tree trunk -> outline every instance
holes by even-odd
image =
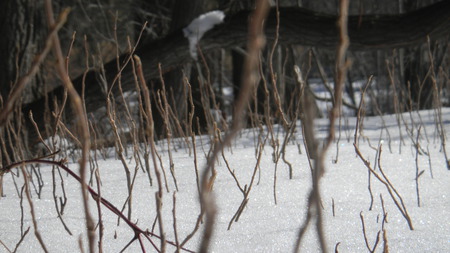
[[[0,3],[0,29],[2,36],[0,43],[0,94],[5,101],[12,87],[19,77],[24,75],[29,69],[36,54],[40,53],[47,31],[44,17],[42,1],[26,0],[2,0]],[[29,91],[35,90],[43,83],[42,70],[40,70],[28,86],[24,92],[25,96],[25,102],[33,100],[32,92]]]
[[[43,29],[45,22],[42,5],[42,1],[28,0],[2,0],[0,3],[0,30],[2,38],[0,42],[0,109],[9,96],[11,90],[18,78],[28,72],[35,56],[40,53],[46,36],[47,29]],[[3,167],[12,162],[20,159],[24,159],[24,150],[27,146],[22,143],[24,139],[17,136],[22,136],[27,129],[20,128],[21,122],[20,117],[13,117],[10,124],[5,124],[5,127],[0,127],[0,134],[1,144],[0,158]],[[41,69],[24,90],[22,98],[22,102],[31,101],[35,99],[32,91],[36,91],[37,88],[43,84],[43,73]],[[3,196],[3,176],[0,176],[0,197]],[[16,133],[11,136],[11,129]],[[22,133],[17,133],[18,129],[21,129]]]
[[[7,100],[12,88],[15,84],[19,77],[23,76],[29,71],[35,56],[41,53],[46,37],[47,31],[46,27],[44,10],[42,1],[26,0],[2,0],[0,3],[0,31],[2,35],[0,42],[0,95],[3,102]],[[44,79],[42,67],[27,85],[23,91],[20,103],[26,103],[36,99],[36,95],[38,88],[43,89]],[[2,147],[3,156],[2,163],[9,162],[10,159],[15,160],[11,151],[18,147],[18,140],[8,140],[4,138],[6,145],[14,145],[14,147]],[[12,117],[12,125],[0,129],[0,138],[3,138],[10,127],[25,131],[32,128],[27,128],[23,129],[18,126],[20,117]],[[24,111],[25,115],[28,115],[28,111]],[[0,102],[0,108],[3,106]],[[45,109],[42,106],[41,110]]]

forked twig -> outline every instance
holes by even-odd
[[[380,235],[381,231],[378,231],[376,239],[372,248],[370,247],[366,233],[364,218],[362,212],[360,212],[360,217],[362,225],[362,230],[365,243],[367,248],[371,253],[375,252],[376,249],[380,240]]]
[[[371,174],[373,174],[378,181],[382,183],[386,188],[389,194],[397,207],[406,220],[410,229],[414,230],[411,219],[403,202],[403,199],[389,180],[382,169],[381,164],[381,159],[382,145],[380,144],[377,151],[378,153],[378,167],[380,171],[381,176],[373,169],[370,163],[362,154],[357,143],[357,132],[359,128],[359,124],[360,117],[358,117],[356,124],[354,141],[353,145],[357,155],[363,162]],[[361,106],[358,111],[358,114],[360,114]]]

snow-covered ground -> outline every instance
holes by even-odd
[[[410,230],[406,221],[394,203],[385,186],[372,176],[373,209],[369,210],[371,199],[368,188],[368,170],[355,152],[353,141],[356,118],[343,119],[340,142],[330,148],[326,161],[326,172],[321,181],[322,199],[325,233],[328,249],[332,253],[339,242],[338,252],[368,252],[363,235],[360,213],[364,218],[367,240],[372,248],[378,233],[382,228],[383,210],[381,202],[382,197],[387,218],[384,227],[390,252],[450,252],[450,172],[446,166],[433,110],[420,112],[421,120],[416,112],[412,113],[416,126],[412,124],[410,114],[402,114],[407,126],[402,123],[400,132],[395,115],[383,117],[385,123],[378,117],[365,117],[363,135],[368,138],[360,138],[360,150],[373,167],[376,163],[377,148],[382,140],[381,167],[392,184],[402,197],[415,229]],[[276,194],[277,205],[274,200],[274,178],[275,164],[272,159],[272,147],[266,144],[253,187],[249,195],[249,201],[240,218],[227,229],[230,221],[243,199],[243,195],[221,157],[216,167],[218,173],[214,185],[214,194],[218,211],[215,230],[211,245],[211,252],[292,252],[301,226],[306,216],[307,196],[311,187],[311,173],[300,128],[287,149],[286,158],[293,166],[293,179],[289,179],[288,166],[280,159],[277,168]],[[50,252],[79,252],[79,238],[83,238],[84,248],[87,244],[85,225],[79,183],[62,171],[68,201],[64,211],[63,218],[73,235],[69,235],[58,218],[53,197],[52,168],[41,166],[41,170],[44,185],[40,199],[32,190],[38,228]],[[0,198],[0,239],[4,246],[0,245],[0,252],[8,252],[6,248],[13,250],[21,237],[21,223],[24,230],[32,227],[16,252],[42,252],[35,236],[28,203],[25,197],[22,202],[14,185],[12,173],[4,177],[4,197]],[[179,189],[176,193],[176,223],[179,241],[183,240],[194,229],[197,217],[200,211],[193,154],[189,155],[187,148],[179,148],[172,153],[175,173]],[[225,150],[224,155],[242,187],[249,184],[257,161],[255,151],[255,130],[244,130],[231,147]],[[158,189],[155,177],[152,173],[154,186],[150,186],[148,176],[139,168],[134,186],[132,202],[132,219],[139,227],[151,230],[156,216],[155,193]],[[101,195],[121,209],[128,195],[123,164],[112,155],[111,159],[98,160],[102,183]],[[117,226],[117,219],[107,208],[102,208],[105,231],[103,242],[104,252],[119,252],[135,235],[123,221]],[[167,239],[174,241],[173,198],[175,188],[169,168],[169,156],[162,141],[158,148],[163,159],[169,190],[163,194],[163,223]],[[418,156],[419,171],[425,171],[419,178],[421,206],[417,206],[416,183],[416,150],[406,129],[413,130],[414,141],[420,124],[422,126],[420,144],[425,151],[429,149],[429,157],[424,154]],[[320,252],[314,226],[310,226],[301,246],[301,252]],[[205,136],[197,139],[197,156],[200,171],[204,168],[209,138]],[[201,236],[201,229],[184,247],[197,251]],[[323,138],[327,130],[327,121],[323,119],[316,122],[318,136]],[[443,108],[442,115],[446,132],[450,132],[450,109]],[[136,240],[125,252],[140,252],[140,246]],[[91,200],[91,214],[98,218],[95,202]],[[19,190],[23,184],[23,178],[13,176]],[[58,178],[56,185],[58,198],[63,196]],[[377,251],[382,252],[383,240],[381,235]],[[68,167],[77,172],[78,165],[72,162]],[[129,166],[134,171],[134,164],[130,151]],[[146,241],[147,252],[154,252],[152,246]],[[169,245],[166,249],[172,253],[176,249]],[[21,204],[25,209],[21,220]],[[158,235],[159,229],[157,224],[154,231]],[[160,240],[152,238],[157,246]],[[338,151],[337,163],[333,162]]]

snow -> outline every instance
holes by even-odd
[[[219,10],[214,10],[216,11],[211,11],[203,14],[193,20],[188,26],[183,29],[183,33],[185,37],[189,40],[189,45],[191,57],[195,60],[197,60],[197,45],[200,40],[206,32],[213,28],[216,25],[222,23],[225,16],[223,12]]]
[[[356,155],[353,145],[355,118],[347,118],[342,122],[348,122],[342,129],[340,143],[331,146],[325,161],[326,171],[321,181],[321,191],[325,232],[328,250],[333,252],[337,242],[339,252],[367,252],[362,232],[360,213],[364,216],[367,237],[370,245],[374,244],[377,233],[381,230],[383,213],[380,194],[383,198],[388,222],[384,224],[390,252],[450,252],[450,172],[447,168],[435,122],[435,110],[417,112],[401,114],[415,137],[419,126],[411,123],[422,124],[420,143],[424,149],[430,149],[431,171],[428,156],[422,154],[418,158],[419,169],[424,171],[419,180],[421,207],[417,206],[415,185],[416,165],[415,161],[416,151],[403,123],[400,135],[396,115],[385,115],[384,119],[390,138],[379,117],[368,117],[364,119],[363,135],[368,139],[360,138],[360,150],[373,166],[376,162],[377,148],[382,139],[381,168],[402,197],[414,225],[414,231],[409,229],[406,221],[394,204],[385,187],[372,176],[371,183],[374,199],[373,208],[369,211],[368,170]],[[219,159],[216,168],[218,172],[214,186],[214,194],[218,212],[214,234],[210,248],[211,252],[292,252],[301,225],[305,219],[308,193],[311,187],[311,174],[303,143],[302,130],[298,129],[295,135],[295,140],[288,145],[286,158],[293,166],[293,179],[289,179],[288,166],[280,159],[277,168],[276,205],[274,201],[274,174],[275,164],[272,159],[272,148],[269,144],[264,147],[263,156],[247,205],[239,219],[227,230],[230,221],[243,199],[243,195],[230,174],[223,159]],[[78,240],[86,235],[79,183],[62,171],[68,201],[63,217],[74,236],[67,234],[57,216],[52,191],[52,167],[41,166],[40,170],[44,184],[40,198],[32,191],[38,227],[44,241],[50,252],[79,252]],[[32,228],[16,252],[42,252],[34,233],[28,203],[25,197],[22,204],[14,185],[15,180],[19,191],[23,184],[23,178],[8,174],[4,176],[4,197],[0,198],[0,241],[12,250],[21,237],[21,203],[24,208],[23,229]],[[193,229],[200,210],[199,206],[193,154],[181,144],[181,140],[175,140],[177,151],[172,151],[175,173],[180,190],[176,194],[176,216],[178,236],[182,241]],[[256,130],[249,129],[242,132],[230,148],[225,149],[224,155],[242,187],[250,182],[256,163],[255,149],[254,145]],[[150,186],[148,176],[139,167],[133,192],[132,220],[142,228],[151,230],[156,216],[155,192],[159,189],[156,185]],[[123,166],[113,155],[109,159],[97,161],[102,183],[101,188],[102,196],[120,208],[128,196]],[[105,208],[101,208],[105,227],[104,252],[119,252],[135,235],[123,221],[117,226],[117,218]],[[162,141],[157,145],[165,167],[170,192],[164,192],[162,218],[167,239],[174,240],[172,211],[175,188],[169,169],[169,157],[166,143]],[[301,246],[301,252],[320,252],[314,226],[310,226]],[[199,170],[203,168],[208,150],[209,136],[197,137],[197,155]],[[316,133],[319,138],[324,138],[326,134],[327,119],[316,120]],[[201,237],[201,230],[184,247],[197,251]],[[446,132],[450,131],[450,108],[442,108],[442,115]],[[138,241],[124,252],[140,252]],[[97,218],[95,202],[91,199],[91,214]],[[62,197],[59,176],[57,176],[57,196]],[[134,170],[133,153],[129,151],[129,166]],[[68,167],[77,172],[78,165],[71,162]],[[381,238],[376,252],[382,252],[383,243]],[[147,252],[153,252],[152,246],[145,241]],[[168,244],[168,251],[172,253],[176,249]],[[339,150],[337,163],[332,162],[336,159],[337,146]],[[0,252],[8,252],[1,244]],[[158,238],[151,239],[159,246]],[[154,231],[158,234],[159,230],[157,225]],[[84,248],[88,240],[83,240]],[[279,139],[283,138],[281,129]],[[156,179],[152,173],[154,184]]]

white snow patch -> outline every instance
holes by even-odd
[[[321,182],[324,230],[327,241],[327,250],[333,253],[337,242],[339,252],[367,252],[362,231],[360,212],[363,213],[369,244],[373,245],[382,226],[381,220],[385,210],[389,221],[383,225],[387,235],[388,244],[390,252],[450,252],[450,183],[450,178],[435,122],[435,109],[396,115],[384,115],[384,125],[379,117],[365,117],[362,128],[364,135],[359,144],[361,152],[374,165],[377,151],[372,148],[382,138],[384,142],[380,160],[386,176],[402,197],[416,230],[410,231],[405,220],[392,200],[385,186],[372,176],[370,180],[374,198],[373,208],[369,211],[370,197],[368,190],[368,170],[360,159],[356,157],[352,139],[357,118],[349,117],[348,128],[342,128],[342,138],[339,144],[339,160],[334,162],[337,152],[334,144],[330,149],[325,160],[326,170]],[[245,129],[234,141],[232,147],[224,150],[224,156],[242,187],[250,183],[257,162],[259,165],[254,184],[248,196],[248,202],[238,221],[228,231],[228,225],[243,200],[243,195],[222,157],[216,164],[217,174],[213,190],[217,209],[214,231],[209,252],[292,252],[301,226],[307,214],[308,195],[312,184],[312,179],[307,156],[303,147],[302,131],[300,127],[294,133],[294,143],[289,142],[285,150],[286,159],[293,165],[293,178],[289,179],[288,166],[280,159],[278,164],[276,190],[274,186],[275,165],[270,144],[265,144],[260,161],[255,155],[255,139],[258,129]],[[84,250],[88,250],[82,197],[79,183],[62,171],[53,180],[53,167],[41,166],[37,173],[30,174],[36,184],[36,174],[41,175],[43,184],[41,196],[37,196],[35,188],[30,184],[38,229],[49,252],[80,252],[79,239],[83,240]],[[196,136],[197,156],[190,152],[188,148],[179,148],[169,157],[165,140],[160,141],[157,147],[166,171],[170,193],[164,192],[161,216],[168,240],[174,241],[173,194],[176,190],[176,225],[180,241],[184,240],[195,228],[200,209],[194,158],[201,169],[205,163],[210,143],[210,136]],[[31,231],[24,237],[16,252],[43,252],[35,235],[29,205],[25,197],[21,200],[20,189],[24,184],[24,177],[15,169],[16,175],[9,173],[3,176],[3,195],[0,202],[0,252],[12,251],[22,237],[22,233],[29,227]],[[140,228],[151,231],[157,214],[155,195],[159,190],[154,180],[150,187],[148,175],[138,168],[135,179],[132,202],[132,219]],[[101,180],[101,195],[120,209],[129,196],[123,164],[112,155],[107,159],[98,158],[98,170]],[[129,243],[134,234],[124,222],[117,223],[117,216],[103,206],[101,210],[104,229],[103,252],[118,252]],[[422,137],[418,142],[430,152],[418,156],[417,163],[424,172],[419,181],[421,201],[421,207],[417,205],[415,182],[416,172],[415,145],[408,136],[412,128],[417,135],[419,124],[422,128],[423,137],[428,136],[429,141]],[[301,246],[301,252],[320,252],[314,226],[310,226]],[[68,199],[62,216],[73,236],[66,232],[56,212],[53,184],[58,203],[65,193]],[[189,250],[199,249],[205,223],[185,246]],[[315,122],[318,139],[326,138],[328,120],[319,119]],[[442,108],[442,115],[445,132],[450,132],[450,108]],[[179,192],[175,188],[169,170],[172,158],[178,184]],[[98,222],[96,201],[90,198],[89,203],[93,218]],[[139,243],[136,239],[125,252],[142,252]],[[127,156],[128,167],[136,168],[130,151]],[[400,130],[397,124],[397,116],[402,116],[409,129],[403,124]],[[148,241],[143,240],[147,253],[156,251]],[[283,139],[281,126],[274,125],[274,131]],[[383,241],[381,237],[376,252],[383,251]],[[68,163],[69,168],[75,170],[80,166],[76,163]],[[160,241],[155,237],[150,237],[158,248]],[[177,248],[167,244],[167,251],[172,252]],[[274,203],[274,189],[277,195],[277,204]],[[157,225],[154,233],[160,233]],[[100,240],[96,229],[96,241]],[[92,188],[97,189],[96,180]]]
[[[192,21],[188,26],[183,29],[184,36],[189,40],[190,54],[193,59],[197,60],[197,45],[200,40],[204,34],[204,33],[208,31],[216,25],[222,23],[225,16],[223,12],[219,10],[208,12],[201,15]]]

